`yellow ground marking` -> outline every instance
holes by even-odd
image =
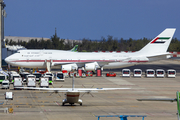
[[[116,101],[119,102],[125,102],[123,101]]]

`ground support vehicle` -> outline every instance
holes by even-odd
[[[122,77],[130,77],[131,76],[131,72],[130,69],[122,69]]]
[[[49,78],[47,77],[41,77],[40,80],[39,85],[40,83],[40,87],[44,87],[49,88]]]
[[[32,74],[36,76],[36,81],[39,81],[40,79],[41,76],[42,78],[42,74],[37,72],[36,72]]]
[[[167,77],[174,78],[176,77],[176,70],[172,69],[168,69],[166,73],[167,75]]]
[[[81,77],[83,78],[86,78],[86,74],[84,73],[83,72]]]
[[[140,69],[134,69],[133,72],[133,76],[136,77],[142,77],[142,70]]]
[[[2,80],[1,88],[4,89],[9,89],[9,80],[4,80],[3,82]]]
[[[7,92],[6,91],[5,96],[6,101],[8,99],[9,100],[13,100],[13,92]]]
[[[20,78],[22,77],[18,74],[11,74],[10,79],[10,81],[13,85],[15,78]]]
[[[87,77],[92,77],[93,76],[93,72],[91,71],[87,71],[86,74]]]
[[[155,71],[152,69],[147,69],[145,73],[145,76],[148,77],[155,77]]]
[[[156,77],[159,78],[164,78],[165,74],[165,71],[162,69],[157,69],[156,72]]]
[[[43,77],[48,76],[49,80],[49,84],[53,85],[51,84],[53,84],[54,77],[53,73],[49,72],[47,72],[43,75],[45,76]]]
[[[23,82],[26,82],[26,76],[31,74],[27,72],[23,72],[21,73],[20,74],[22,78]]]
[[[116,73],[112,72],[108,72],[110,73],[106,73],[106,77],[116,77]]]
[[[14,89],[18,89],[15,87],[23,87],[23,82],[21,77],[15,77],[14,80],[14,84],[13,82]]]
[[[32,75],[28,75],[26,76],[27,82],[27,87],[36,87],[36,76],[31,74]]]
[[[48,78],[49,80],[49,85],[52,85],[53,84],[52,77],[53,76],[48,75],[44,75],[46,76],[42,76]]]
[[[1,83],[5,80],[7,80],[7,76],[3,74],[0,74],[0,83]]]
[[[61,72],[57,72],[56,75],[55,80],[58,81],[63,81],[64,83],[65,78],[64,74]]]

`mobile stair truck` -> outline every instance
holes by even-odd
[[[15,77],[14,80],[14,84],[13,82],[14,89],[19,89],[15,87],[23,87],[23,82],[21,77]]]
[[[27,87],[36,87],[36,76],[31,74],[32,75],[28,75],[26,76],[27,82]]]
[[[40,79],[40,83],[39,83],[41,88],[44,87],[49,88],[49,78],[47,77],[41,77]]]

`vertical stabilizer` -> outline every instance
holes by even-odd
[[[148,55],[153,56],[151,55],[156,55],[164,53],[166,53],[171,41],[176,29],[174,28],[168,28],[166,29],[156,37],[144,47],[139,51],[138,50],[139,54]]]

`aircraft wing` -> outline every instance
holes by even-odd
[[[173,102],[178,100],[175,98],[151,98],[149,99],[136,99],[139,101],[168,101]]]
[[[27,87],[15,87],[18,88],[27,89],[42,90],[52,91],[65,92],[74,92],[72,91],[76,92],[86,92],[97,91],[108,90],[112,90],[127,89],[132,89],[130,88],[75,88],[72,90],[72,88],[41,88]]]

